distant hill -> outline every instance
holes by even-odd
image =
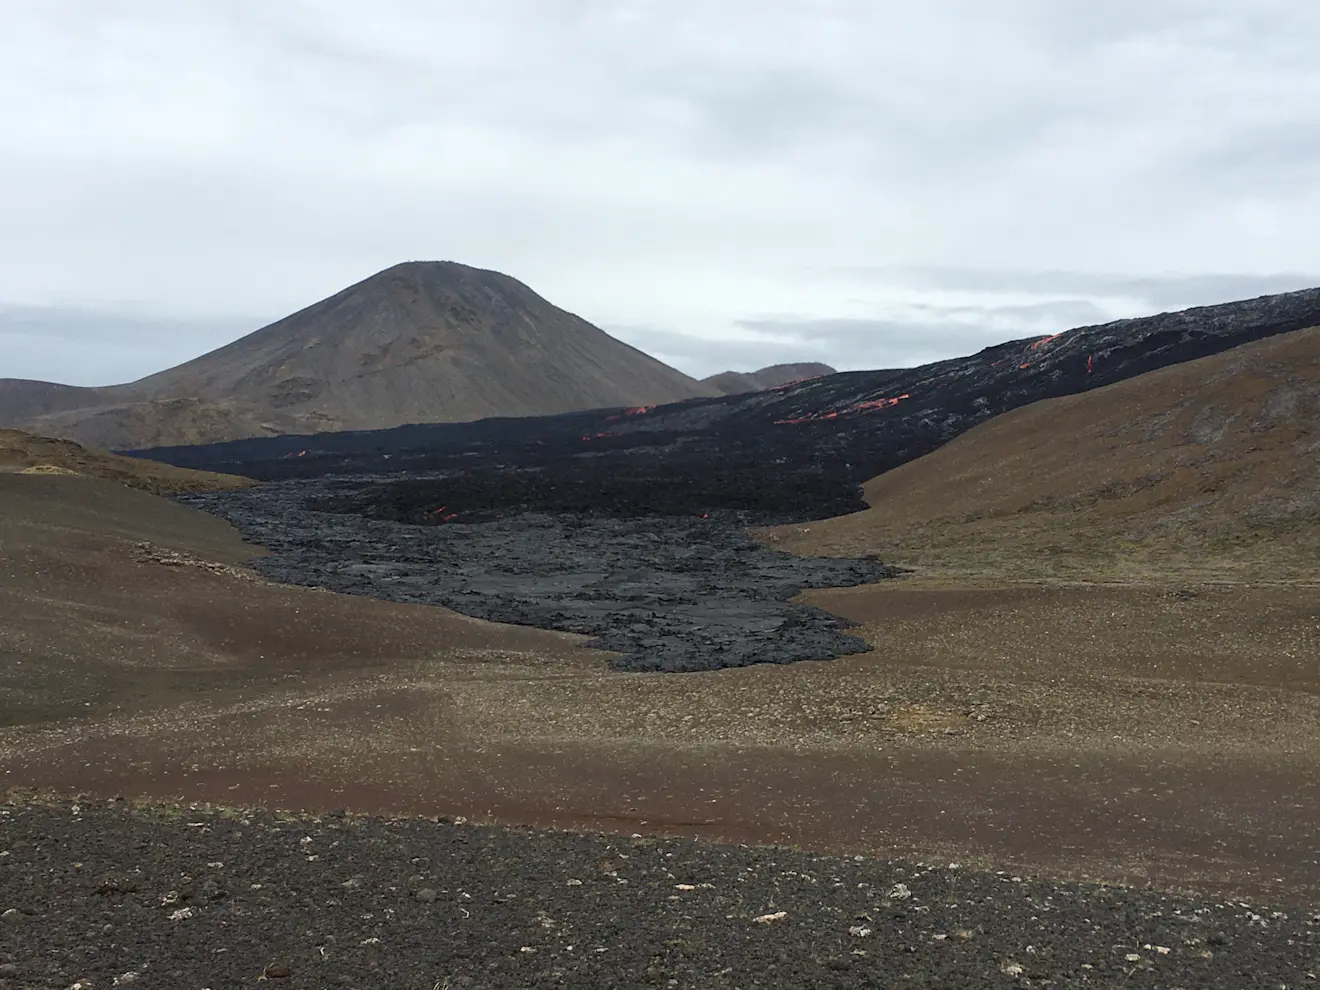
[[[718,394],[729,395],[748,393],[782,386],[790,383],[837,373],[835,369],[823,363],[810,362],[772,365],[753,372],[726,371],[703,379],[702,383],[716,390]]]
[[[381,428],[411,423],[464,421],[493,416],[532,416],[595,408],[657,404],[716,394],[713,390],[550,303],[510,276],[449,262],[411,262],[392,267],[218,350],[131,384],[101,388],[82,388],[22,380],[0,380],[0,424],[114,449],[211,442],[258,436]]]
[[[1194,578],[1320,579],[1320,329],[1305,329],[1253,342],[1219,354],[1157,370],[1088,392],[1035,403],[984,422],[934,452],[886,472],[864,486],[869,510],[809,525],[767,531],[775,546],[797,552],[846,555],[864,553],[938,574],[1135,580],[1154,575]]]
[[[19,431],[0,429],[0,474],[49,475],[75,475],[115,482],[159,495],[166,495],[246,487],[254,483],[248,479],[232,475],[184,469],[152,461],[125,457],[86,448],[72,441],[36,436]]]

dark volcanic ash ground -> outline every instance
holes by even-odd
[[[246,537],[270,549],[273,555],[253,562],[260,572],[273,580],[409,603],[439,604],[473,617],[591,635],[593,646],[621,653],[614,664],[622,670],[696,671],[753,664],[829,659],[869,649],[864,640],[846,633],[847,622],[820,609],[787,601],[803,589],[857,585],[893,576],[893,570],[876,561],[804,558],[763,548],[746,535],[747,524],[773,517],[719,508],[697,514],[632,514],[628,511],[530,512],[519,506],[499,517],[488,509],[470,514],[474,522],[425,525],[368,517],[353,510],[380,505],[382,482],[368,478],[281,482],[244,492],[190,496],[184,501],[230,519]],[[454,509],[472,504],[472,476],[412,480],[405,484],[421,492],[427,507],[449,501]],[[512,488],[492,479],[507,503]],[[397,515],[416,516],[408,499]],[[344,511],[324,512],[311,506],[337,505]]]
[[[129,986],[172,988],[331,987],[498,990],[571,987],[575,990],[936,987],[1268,988],[1312,986],[1320,969],[1320,915],[1304,909],[1275,910],[1243,903],[1202,902],[1152,892],[1044,881],[938,865],[824,857],[782,849],[720,846],[697,842],[510,830],[445,823],[340,817],[276,818],[263,813],[153,812],[110,806],[0,805],[0,989],[59,990]]]

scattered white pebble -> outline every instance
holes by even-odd
[[[1007,960],[1001,965],[1001,971],[1006,975],[1013,977],[1018,977],[1023,975],[1025,971],[1025,967],[1015,961]]]
[[[380,944],[381,939],[377,937],[371,937],[361,941],[360,945],[371,945]]]
[[[566,881],[566,885],[572,887],[577,887],[583,885],[583,880],[573,878]]]
[[[906,884],[900,882],[896,884],[889,890],[888,895],[891,899],[900,900],[906,900],[913,896],[911,891]]]
[[[1129,962],[1138,962],[1142,961],[1142,957],[1136,953],[1129,953],[1125,956],[1125,960]]]
[[[534,947],[528,946],[523,946],[519,949],[520,953],[528,954],[533,953],[536,951]]]
[[[170,920],[176,922],[188,919],[194,916],[194,910],[190,907],[185,907],[174,911],[169,915]]]
[[[675,889],[686,891],[691,891],[696,889],[696,885],[691,884],[682,883],[675,885]]]
[[[782,920],[787,917],[787,911],[781,911],[756,917],[754,920],[757,923],[767,924]]]
[[[849,929],[849,935],[856,937],[866,937],[872,934],[872,929],[862,926],[851,926]]]

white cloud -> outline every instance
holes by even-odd
[[[1119,0],[1105,5],[1036,0],[940,0],[921,6],[852,1],[491,0],[480,4],[418,0],[172,3],[161,0],[11,0],[0,56],[0,301],[89,308],[161,321],[160,352],[145,344],[136,371],[152,371],[189,339],[196,354],[212,343],[199,321],[267,322],[402,259],[447,258],[509,272],[561,305],[640,343],[665,337],[686,370],[707,374],[735,353],[753,365],[800,358],[892,363],[1044,320],[1010,307],[1048,306],[1059,320],[1094,310],[1111,318],[1204,299],[1287,272],[1320,273],[1320,244],[1311,233],[1320,211],[1320,8],[1303,0]],[[13,371],[68,378],[58,341],[0,336],[0,377]],[[866,341],[808,329],[867,325]],[[751,328],[796,325],[794,343]],[[115,338],[104,331],[86,345],[111,355]],[[956,336],[921,329],[964,321]],[[963,309],[934,319],[919,306]]]

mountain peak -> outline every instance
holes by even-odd
[[[505,274],[448,261],[409,261],[396,264],[209,354],[131,384],[98,390],[93,402],[46,396],[55,420],[30,425],[112,449],[276,434],[383,428],[411,423],[465,421],[494,416],[532,416],[606,407],[647,405],[715,394],[713,390],[548,302],[525,284]],[[169,421],[186,413],[190,425],[173,432]],[[11,412],[7,419],[26,424],[29,418]]]

